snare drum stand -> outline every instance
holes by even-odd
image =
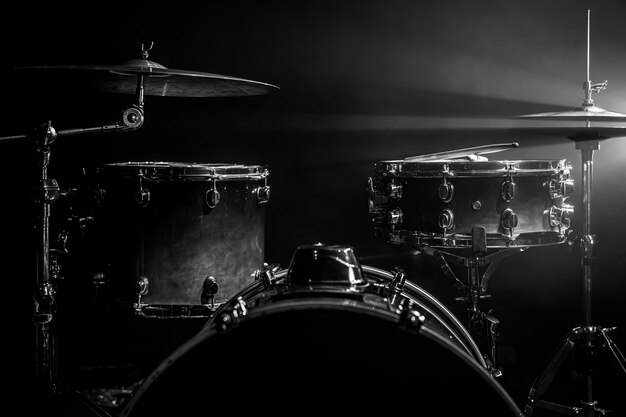
[[[601,348],[608,349],[618,366],[626,374],[626,360],[619,349],[608,336],[607,332],[614,329],[596,326],[592,324],[591,313],[591,300],[593,256],[593,249],[595,242],[595,236],[591,234],[590,222],[593,157],[593,151],[599,149],[599,140],[594,140],[576,141],[576,149],[581,149],[582,159],[583,203],[583,236],[580,243],[582,255],[581,260],[583,275],[584,304],[583,308],[584,320],[583,326],[572,329],[556,349],[550,361],[539,377],[535,381],[530,391],[525,409],[525,413],[529,416],[533,415],[534,408],[542,408],[552,411],[570,415],[590,417],[605,415],[606,410],[598,408],[593,393],[593,380],[594,362],[597,351]],[[578,358],[582,358],[580,366],[585,388],[584,398],[581,402],[581,407],[569,407],[541,399],[568,356],[576,350],[580,351]]]
[[[490,277],[499,263],[504,258],[523,251],[525,247],[513,248],[506,248],[487,255],[486,233],[484,227],[473,227],[472,232],[472,256],[463,256],[428,247],[421,248],[423,252],[434,257],[443,271],[445,276],[453,281],[458,291],[465,295],[456,298],[457,301],[464,301],[468,303],[468,319],[469,327],[475,334],[486,337],[486,343],[489,354],[483,354],[489,372],[496,378],[502,376],[502,371],[497,367],[496,354],[496,339],[498,335],[499,320],[493,315],[491,309],[487,312],[481,311],[478,305],[480,300],[492,297],[486,291]],[[467,271],[467,285],[458,279],[446,261],[446,257],[452,258],[456,264],[465,267]]]

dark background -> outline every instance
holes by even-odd
[[[457,293],[433,260],[408,248],[392,246],[375,238],[367,210],[366,183],[376,161],[494,143],[519,142],[520,148],[488,156],[492,159],[568,159],[572,164],[576,190],[568,202],[575,206],[572,230],[582,232],[581,154],[567,137],[523,134],[517,127],[579,126],[575,123],[512,120],[512,116],[573,108],[582,104],[586,70],[587,9],[591,9],[591,81],[609,81],[607,90],[593,96],[597,107],[626,113],[626,4],[621,1],[463,1],[316,2],[206,2],[202,5],[105,3],[84,8],[64,5],[16,6],[3,16],[2,39],[3,69],[22,65],[89,64],[115,65],[138,56],[138,41],[155,42],[149,58],[169,68],[229,75],[277,85],[281,90],[266,96],[213,98],[145,97],[145,126],[134,132],[63,137],[53,144],[50,174],[64,188],[79,182],[82,168],[108,162],[157,160],[268,165],[271,199],[266,212],[265,259],[286,267],[297,245],[318,242],[352,245],[363,263],[385,269],[402,266],[412,279],[464,319],[464,305],[453,300]],[[489,283],[490,306],[501,322],[502,383],[522,405],[532,383],[568,330],[583,323],[583,283],[577,246],[557,245],[533,248],[503,260]],[[624,235],[626,142],[620,137],[602,141],[594,157],[592,231],[597,238],[593,283],[593,323],[618,329],[610,334],[622,350],[626,342],[623,298],[626,293]],[[10,330],[4,338],[17,354],[29,353],[34,275],[30,182],[36,174],[33,154],[26,142],[1,143],[3,194],[3,278]],[[57,129],[98,126],[117,120],[120,109],[133,102],[132,96],[101,94],[64,79],[43,87],[10,71],[4,71],[2,136],[22,134],[49,119]],[[599,376],[609,393],[623,392],[625,378],[610,361]],[[81,329],[75,329],[70,349],[86,355],[99,351],[81,343]],[[569,400],[580,398],[571,378],[565,378]],[[607,406],[617,407],[618,397],[597,393]],[[31,376],[32,366],[27,359],[17,374]]]

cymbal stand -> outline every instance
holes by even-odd
[[[608,348],[619,368],[626,374],[626,360],[619,349],[608,336],[607,332],[614,329],[600,327],[592,324],[591,297],[592,285],[593,250],[596,240],[595,236],[591,233],[591,199],[593,168],[593,152],[599,149],[599,140],[594,140],[576,142],[576,149],[580,149],[582,156],[583,210],[583,236],[580,243],[582,255],[581,260],[583,271],[583,315],[584,319],[583,326],[577,327],[571,330],[555,351],[547,366],[533,384],[530,390],[525,410],[526,415],[531,416],[535,408],[542,408],[552,411],[572,415],[589,417],[601,415],[605,415],[606,410],[598,408],[593,393],[593,381],[594,359],[599,348]],[[572,354],[577,349],[583,358],[582,371],[585,389],[584,398],[581,402],[581,407],[569,407],[541,399],[556,375],[568,355]]]
[[[49,120],[33,133],[0,137],[0,143],[26,139],[34,139],[39,168],[38,187],[36,191],[36,203],[40,205],[36,222],[36,231],[38,235],[36,286],[34,293],[34,307],[33,320],[36,330],[35,342],[36,350],[35,382],[38,388],[51,393],[57,392],[58,380],[56,337],[57,311],[55,279],[50,279],[59,276],[59,266],[55,257],[51,257],[50,240],[50,223],[51,205],[61,196],[67,194],[62,192],[56,180],[48,177],[48,169],[51,152],[51,145],[58,137],[88,133],[122,131],[132,131],[142,126],[144,119],[143,101],[144,97],[143,75],[138,75],[136,95],[137,103],[130,106],[123,112],[121,120],[112,124],[96,127],[61,130],[55,130]]]
[[[479,309],[479,300],[492,297],[486,293],[489,280],[500,261],[507,257],[525,251],[526,247],[510,248],[505,248],[487,255],[485,227],[473,227],[472,232],[472,256],[463,256],[426,246],[420,249],[426,254],[433,256],[443,271],[445,276],[453,281],[457,290],[464,295],[455,299],[459,301],[464,301],[468,303],[468,318],[469,328],[476,334],[486,337],[488,353],[484,355],[488,370],[494,377],[500,377],[503,372],[497,367],[496,354],[496,341],[498,334],[499,319],[492,315],[492,311],[484,312]],[[467,268],[467,285],[458,279],[447,262],[446,257],[451,258],[456,264]]]

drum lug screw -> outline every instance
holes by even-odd
[[[479,201],[477,200],[473,202],[471,206],[473,211],[477,211],[481,209],[482,207],[482,203]]]

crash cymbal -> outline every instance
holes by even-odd
[[[48,77],[82,87],[87,85],[105,92],[128,94],[136,94],[139,76],[143,76],[144,95],[154,96],[209,97],[245,96],[266,94],[278,90],[277,86],[270,84],[241,78],[209,73],[175,69],[171,69],[152,61],[145,59],[128,60],[121,65],[108,66],[104,65],[58,65],[19,67],[14,69],[27,76],[32,74],[33,80]]]
[[[521,119],[542,120],[569,121],[614,121],[612,122],[626,121],[626,114],[616,112],[608,111],[594,105],[577,107],[571,110],[560,112],[552,112],[540,113],[518,116],[516,117]]]

